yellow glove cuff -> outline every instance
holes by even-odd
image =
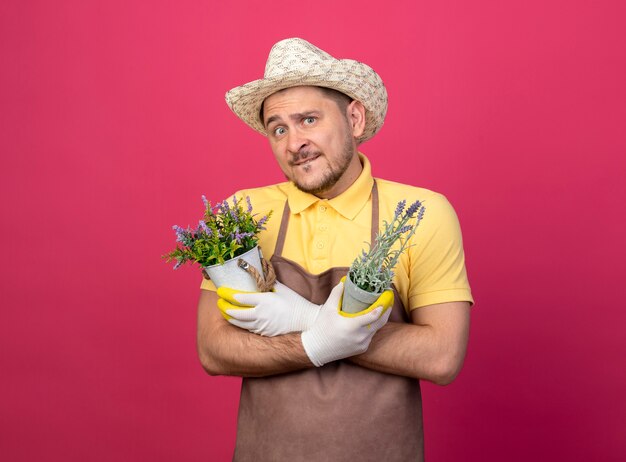
[[[235,295],[239,294],[254,293],[252,292],[240,291],[227,287],[221,287],[217,289],[217,294],[219,297],[236,306],[233,307],[234,309],[246,307],[248,308],[252,305],[246,305],[242,304],[235,299]]]
[[[366,309],[356,313],[348,313],[341,310],[341,307],[343,303],[343,293],[339,302],[338,309],[339,314],[345,317],[352,318],[366,314],[370,312],[379,306],[383,306],[383,310],[381,314],[384,314],[387,310],[393,306],[394,300],[394,294],[392,290],[386,290],[381,294],[375,302]],[[348,276],[343,276],[340,281],[345,285],[346,277]]]
[[[232,319],[232,317],[226,313],[227,310],[248,309],[252,307],[251,305],[244,305],[237,301],[234,297],[236,294],[251,293],[251,292],[240,291],[227,287],[221,287],[217,289],[217,294],[219,297],[217,303],[218,308],[225,319],[228,320]]]
[[[386,290],[379,296],[375,302],[366,309],[356,313],[348,313],[341,310],[343,294],[339,303],[338,310],[339,314],[345,317],[352,318],[364,315],[368,313],[381,306],[384,308],[381,314],[384,313],[393,306],[394,300],[394,294],[392,290]]]
[[[227,310],[238,309],[244,309],[239,306],[236,306],[221,298],[219,298],[217,302],[217,306],[222,316],[227,320],[233,319],[232,318],[232,317],[226,313]]]

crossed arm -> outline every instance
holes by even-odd
[[[411,312],[412,324],[388,322],[374,336],[366,353],[349,358],[354,363],[373,370],[426,380],[442,385],[451,383],[461,369],[465,355],[469,333],[469,302],[450,302],[415,309]],[[218,296],[213,291],[201,290],[198,308],[198,336],[197,341],[199,358],[205,370],[212,375],[231,375],[249,377],[265,376],[313,367],[302,345],[299,332],[273,337],[259,336],[229,324],[221,315],[216,306]]]
[[[203,367],[211,375],[230,375],[246,377],[257,377],[277,374],[310,367],[314,367],[304,350],[300,338],[300,333],[294,333],[272,337],[266,337],[251,333],[246,330],[233,326],[223,318],[217,306],[217,293],[206,290],[201,290],[198,307],[197,347],[200,360]]]

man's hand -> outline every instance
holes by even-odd
[[[322,306],[314,323],[310,328],[302,333],[301,338],[306,353],[313,364],[319,367],[329,362],[363,353],[367,350],[373,336],[387,321],[391,313],[391,307],[393,303],[393,294],[391,290],[386,291],[367,309],[358,313],[350,314],[340,311],[340,304],[344,285],[341,281],[332,291],[328,299]]]
[[[224,287],[219,288],[217,292],[219,298],[217,304],[224,317],[233,325],[257,334],[267,336],[275,336],[295,332],[301,332],[311,327],[319,312],[320,306],[310,302],[278,281],[273,292],[242,292]]]

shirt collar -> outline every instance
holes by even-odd
[[[363,154],[359,153],[359,158],[363,167],[359,176],[353,184],[345,191],[341,194],[327,201],[328,204],[347,219],[352,220],[365,205],[369,199],[373,184],[373,178],[371,172],[371,166],[369,161]],[[306,209],[321,199],[311,194],[300,191],[293,183],[289,183],[288,198],[289,207],[292,213],[297,214]]]

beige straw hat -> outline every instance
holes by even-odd
[[[375,71],[365,64],[349,59],[337,59],[303,39],[297,38],[289,38],[276,43],[271,49],[265,68],[264,78],[247,83],[226,92],[226,102],[235,114],[251,127],[266,136],[266,131],[260,117],[260,112],[263,101],[273,93],[286,88],[307,85],[325,87],[337,90],[362,103],[366,110],[366,123],[364,131],[357,141],[361,142],[366,141],[376,134],[383,124],[387,109],[387,92],[381,79]]]

